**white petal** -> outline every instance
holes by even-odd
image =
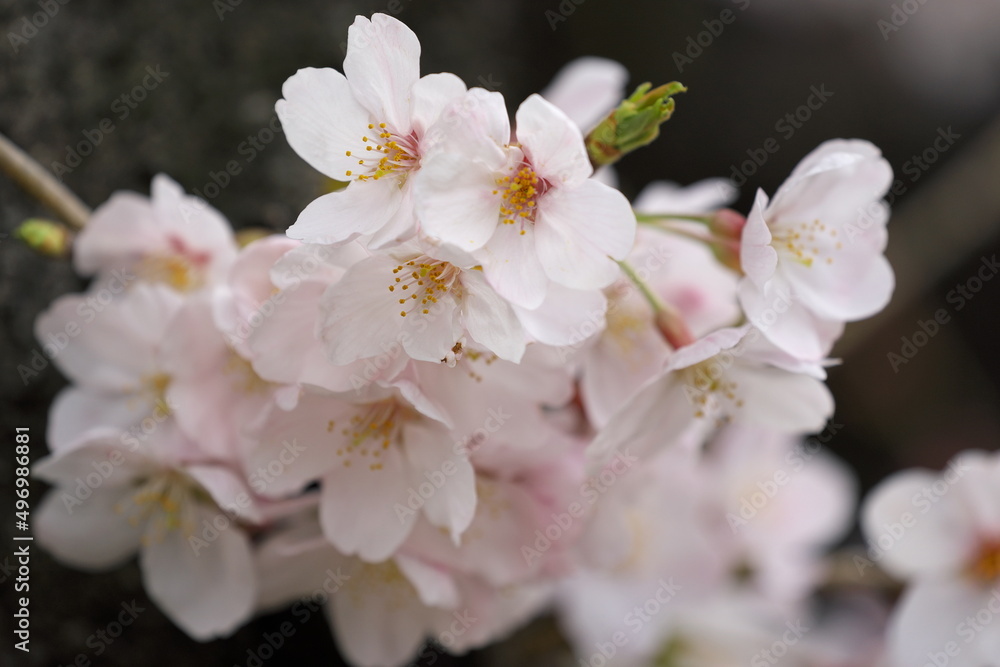
[[[600,290],[583,290],[571,289],[553,282],[549,287],[545,300],[538,308],[530,310],[519,307],[515,308],[518,316],[528,333],[537,341],[547,345],[560,346],[568,345],[577,346],[592,335],[604,329],[606,322],[607,299]]]
[[[240,528],[231,526],[218,532],[218,537],[206,546],[192,546],[183,530],[172,529],[160,540],[154,538],[143,548],[140,560],[145,588],[150,596],[171,620],[192,637],[202,641],[230,634],[251,616],[256,595],[256,578],[249,540]],[[214,508],[198,507],[196,525],[199,531],[205,520],[211,521],[220,514]]]
[[[405,427],[406,455],[410,468],[410,488],[417,489],[424,501],[423,510],[431,523],[448,531],[456,545],[460,536],[472,521],[476,507],[476,494],[475,475],[467,457],[455,455],[452,441],[447,430],[418,423]],[[429,495],[422,491],[429,490]]]
[[[618,268],[613,259],[622,260],[632,249],[636,231],[636,221],[630,205],[621,193],[593,180],[588,180],[573,190],[553,190],[543,196],[539,205],[536,240],[538,256],[547,274],[553,281],[575,289],[600,289],[609,285],[619,276]]]
[[[617,61],[596,57],[581,57],[565,65],[541,94],[547,100],[561,110],[584,132],[588,131],[620,103],[625,96],[625,85],[628,79],[628,70]]]
[[[384,450],[379,461],[383,467],[375,471],[361,460],[353,461],[351,467],[337,467],[322,481],[322,495],[320,507],[320,518],[325,536],[344,554],[357,555],[364,560],[374,562],[385,560],[395,553],[411,531],[417,512],[408,506],[408,492],[413,491],[409,486],[409,470],[402,454],[396,446]]]
[[[119,487],[93,488],[87,485],[85,475],[79,483],[55,488],[45,496],[34,519],[33,530],[41,545],[60,561],[76,568],[92,571],[107,570],[121,565],[135,554],[139,547],[141,536],[140,528],[130,526],[125,517],[116,512],[115,507],[120,502],[130,502],[131,490]]]
[[[900,577],[939,576],[958,571],[965,566],[978,545],[978,531],[974,516],[959,496],[959,490],[951,489],[952,493],[940,498],[933,490],[940,477],[928,471],[908,470],[894,475],[881,482],[866,500],[862,512],[862,523],[869,546],[882,556],[879,564],[888,571]]]
[[[374,233],[389,221],[399,208],[403,195],[397,178],[391,177],[354,181],[343,190],[324,195],[313,201],[301,212],[296,221],[287,231],[288,237],[312,243],[328,244],[348,242],[360,235]]]
[[[635,199],[634,210],[649,214],[666,213],[682,214],[687,213],[708,213],[732,203],[738,197],[738,192],[729,179],[719,178],[709,178],[684,187],[671,182],[656,181],[646,186]]]
[[[375,13],[371,20],[358,16],[348,32],[348,47],[343,67],[355,98],[380,122],[386,122],[392,130],[401,135],[409,135],[411,128],[411,90],[419,77],[420,44],[415,34],[401,22],[387,15]]]
[[[575,186],[585,181],[593,172],[580,129],[560,110],[539,95],[533,93],[520,106],[516,115],[516,136],[534,171],[540,176],[558,187],[565,185]]]
[[[983,639],[982,633],[977,633],[967,619],[973,619],[991,600],[989,596],[959,580],[921,581],[910,588],[898,603],[887,632],[887,651],[894,665],[920,666],[937,664],[929,659],[935,655],[939,664],[954,667],[979,667],[990,664],[980,657],[977,643]],[[951,654],[944,653],[948,644],[955,644]],[[975,627],[983,628],[977,621]],[[992,630],[987,624],[986,631]]]
[[[412,87],[412,104],[413,128],[421,137],[439,118],[448,105],[462,98],[467,91],[465,84],[459,77],[450,73],[428,74],[421,78]]]
[[[608,421],[588,447],[586,453],[590,473],[598,471],[620,452],[645,458],[661,450],[675,445],[679,439],[695,422],[695,408],[690,404],[680,377],[675,373],[668,373],[649,382]]]
[[[740,250],[740,259],[741,267],[746,275],[758,288],[762,288],[765,282],[773,276],[777,266],[778,258],[777,253],[772,245],[772,235],[764,218],[764,212],[767,206],[767,196],[759,189],[756,195],[755,201],[742,232]]]
[[[440,152],[425,161],[417,177],[415,186],[416,210],[423,232],[436,240],[453,245],[465,251],[471,251],[482,247],[493,235],[499,223],[501,197],[492,193],[497,189],[494,173],[485,165],[459,154]]]
[[[471,338],[496,354],[502,359],[519,363],[525,351],[525,333],[511,305],[504,300],[488,285],[483,277],[477,271],[468,271],[462,275],[462,285],[466,292],[462,307],[462,321]]]
[[[288,142],[298,155],[314,168],[332,179],[343,179],[345,171],[357,168],[357,159],[345,155],[346,151],[359,145],[369,120],[369,114],[355,99],[345,76],[333,69],[304,68],[284,82],[282,93],[284,98],[276,102],[276,110]]]
[[[402,555],[398,555],[393,559],[399,568],[406,576],[417,592],[422,603],[427,606],[453,608],[459,604],[459,592],[453,579],[439,569],[417,559]]]
[[[737,363],[727,372],[727,379],[737,384],[736,394],[744,403],[733,416],[790,433],[804,433],[820,431],[833,412],[834,405],[832,396],[824,383],[810,376],[793,373],[780,369],[767,367],[747,367]]]
[[[333,603],[330,608],[331,623],[337,643],[350,663],[364,667],[398,667],[407,663],[418,650],[428,632],[427,611],[409,580],[391,563],[364,567],[373,569],[369,572],[361,571],[359,575],[348,581],[345,589],[333,597]],[[363,585],[359,580],[372,583]]]
[[[500,295],[512,303],[529,309],[538,307],[544,300],[549,281],[542,266],[535,248],[536,238],[535,228],[527,224],[523,230],[518,230],[516,225],[500,224],[488,244],[474,254],[482,263],[484,274],[487,280]]]

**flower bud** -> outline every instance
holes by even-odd
[[[69,256],[72,239],[72,235],[69,229],[61,223],[43,219],[33,218],[25,221],[16,229],[14,235],[21,240],[30,248],[42,255],[54,258],[65,258]]]
[[[588,153],[594,168],[615,163],[625,154],[650,143],[659,136],[659,125],[670,118],[675,108],[675,102],[671,96],[687,90],[680,82],[672,82],[650,90],[652,84],[646,83],[640,85],[632,95],[626,99],[590,132],[586,139]]]

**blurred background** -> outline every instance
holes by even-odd
[[[771,194],[801,158],[825,139],[856,136],[877,143],[897,172],[888,253],[897,273],[897,292],[891,308],[873,320],[852,325],[837,352],[845,363],[829,373],[841,428],[827,445],[856,470],[864,490],[902,466],[940,467],[960,448],[993,449],[1000,438],[999,280],[993,259],[1000,246],[1000,3],[971,0],[725,0],[667,3],[657,0],[335,0],[268,3],[233,0],[178,0],[168,3],[50,0],[0,4],[0,130],[52,170],[91,207],[121,188],[147,193],[152,175],[164,171],[228,215],[235,227],[264,226],[281,233],[323,186],[322,178],[291,151],[272,119],[283,81],[302,66],[341,66],[348,27],[356,14],[391,13],[411,27],[422,40],[422,72],[453,71],[470,84],[501,91],[512,110],[575,56],[597,55],[620,60],[632,73],[631,85],[679,80],[689,87],[657,143],[630,156],[619,167],[621,187],[631,197],[653,179],[684,183],[725,175],[742,184],[737,209],[746,213],[757,187]],[[291,619],[297,632],[265,665],[339,665],[325,620],[317,614],[304,623],[284,613],[258,619],[228,639],[201,646],[173,627],[145,598],[135,565],[108,574],[88,575],[64,568],[36,549],[32,556],[32,652],[13,652],[9,613],[0,616],[0,665],[97,664],[124,665],[250,665],[265,636]],[[43,455],[46,409],[65,381],[52,366],[24,379],[16,368],[32,358],[34,319],[56,296],[85,287],[65,262],[42,259],[8,236],[23,219],[49,213],[0,176],[0,441],[12,444],[15,426],[31,427],[34,460]],[[574,664],[544,619],[504,644],[458,659],[436,654],[420,665]],[[13,451],[0,450],[0,557],[3,609],[13,607],[12,575],[8,570],[13,518]],[[147,610],[99,656],[90,637],[132,599]],[[241,170],[224,185],[218,176],[233,159]],[[37,507],[44,485],[34,482],[32,504]]]

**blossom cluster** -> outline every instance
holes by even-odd
[[[829,570],[822,553],[852,525],[854,492],[852,475],[809,434],[822,431],[834,410],[824,373],[845,323],[874,315],[890,300],[894,277],[884,255],[891,169],[876,147],[863,140],[830,140],[805,157],[771,199],[760,191],[747,216],[725,208],[736,194],[722,178],[685,187],[656,181],[631,203],[614,185],[614,172],[594,157],[592,129],[640,106],[622,104],[627,73],[616,63],[591,57],[570,64],[544,93],[526,98],[511,120],[502,94],[468,86],[452,73],[420,74],[418,38],[399,21],[378,13],[351,26],[343,69],[302,69],[286,81],[276,108],[291,148],[334,183],[282,234],[240,243],[224,216],[162,174],[153,179],[151,197],[119,192],[97,210],[74,242],[74,266],[93,281],[87,293],[62,297],[37,320],[37,333],[71,383],[52,408],[48,432],[51,452],[36,471],[53,485],[38,522],[38,538],[61,561],[92,571],[118,565],[137,555],[148,594],[179,627],[199,641],[227,635],[258,613],[297,604],[325,604],[339,648],[351,663],[367,666],[403,666],[429,640],[456,655],[497,640],[544,611],[555,610],[582,665],[760,665],[866,665],[880,653],[878,608],[819,623],[809,600]],[[996,560],[976,561],[995,575]]]

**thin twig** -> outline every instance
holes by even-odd
[[[67,224],[78,229],[82,229],[90,216],[91,211],[78,197],[37,162],[0,132],[0,167],[10,178],[41,203],[50,209]]]

